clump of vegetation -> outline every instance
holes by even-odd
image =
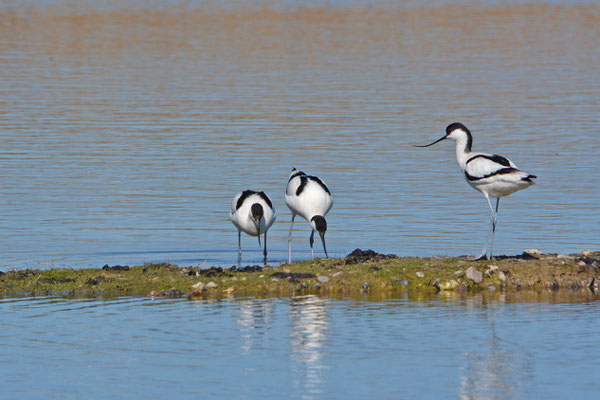
[[[199,267],[183,268],[167,263],[136,266],[105,266],[100,269],[11,270],[0,274],[0,296],[31,296],[48,295],[113,297],[117,296],[194,297],[271,296],[290,296],[315,293],[331,296],[349,296],[357,294],[382,295],[408,291],[427,294],[442,291],[461,293],[485,290],[498,290],[509,291],[525,289],[546,290],[564,289],[597,292],[600,281],[600,252],[574,255],[524,255],[513,257],[502,257],[489,261],[469,261],[464,257],[439,257],[419,258],[380,254],[370,250],[364,251],[357,249],[345,258],[308,260],[272,267],[249,266],[241,268]]]

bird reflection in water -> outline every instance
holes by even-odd
[[[501,339],[496,330],[496,323],[495,312],[497,308],[505,307],[505,296],[501,295],[499,299],[500,304],[496,301],[492,302],[486,301],[480,293],[467,299],[467,308],[473,311],[481,311],[482,324],[486,325],[489,332],[489,337],[473,341],[473,350],[462,354],[462,360],[464,364],[461,368],[461,374],[459,392],[459,399],[472,399],[493,398],[512,399],[529,398],[528,394],[524,392],[525,383],[532,378],[533,370],[531,363],[531,357],[527,350],[510,343],[510,338]]]
[[[303,394],[302,398],[310,399],[322,392],[321,387],[323,382],[322,373],[327,366],[323,362],[325,354],[325,347],[327,343],[330,323],[327,308],[330,300],[314,296],[294,297],[291,301],[291,320],[292,360],[294,364],[292,368],[294,375],[294,386]]]
[[[258,346],[263,346],[264,343],[261,337],[271,325],[273,306],[272,301],[268,300],[249,299],[239,301],[239,312],[237,322],[240,326],[241,349],[243,354],[247,354]]]

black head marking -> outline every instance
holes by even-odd
[[[318,215],[311,217],[311,221],[314,221],[317,232],[324,234],[325,233],[327,229],[327,225],[326,221],[324,217],[319,215]]]
[[[258,220],[258,221],[263,217],[264,211],[262,205],[258,203],[254,203],[251,207],[251,212],[253,219]]]
[[[247,198],[252,195],[255,194],[256,194],[256,192],[252,190],[244,190],[241,195],[237,201],[236,206],[236,210],[240,208],[246,199]]]
[[[470,131],[466,126],[459,122],[454,122],[447,126],[446,131],[446,136],[450,135],[453,131],[459,129],[464,131],[467,135],[468,139],[467,144],[465,150],[467,152],[471,152],[472,144],[472,136]]]

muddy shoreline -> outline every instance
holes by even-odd
[[[131,296],[210,298],[255,296],[272,297],[318,294],[335,297],[359,294],[380,295],[408,292],[425,294],[446,293],[466,294],[481,291],[493,291],[510,292],[526,290],[543,291],[567,291],[600,297],[600,252],[585,252],[571,255],[528,253],[516,256],[500,256],[494,260],[470,261],[465,257],[437,257],[419,258],[380,254],[373,251],[357,249],[344,258],[301,261],[277,266],[216,267],[202,268],[196,267],[182,268],[172,264],[148,264],[137,266],[106,266],[96,269],[11,270],[0,273],[0,297],[54,296],[79,297],[108,297]]]

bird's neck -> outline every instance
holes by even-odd
[[[472,141],[471,137],[467,136],[462,136],[456,140],[456,155],[457,161],[461,169],[464,171],[466,166],[466,162],[471,154],[471,149]]]

